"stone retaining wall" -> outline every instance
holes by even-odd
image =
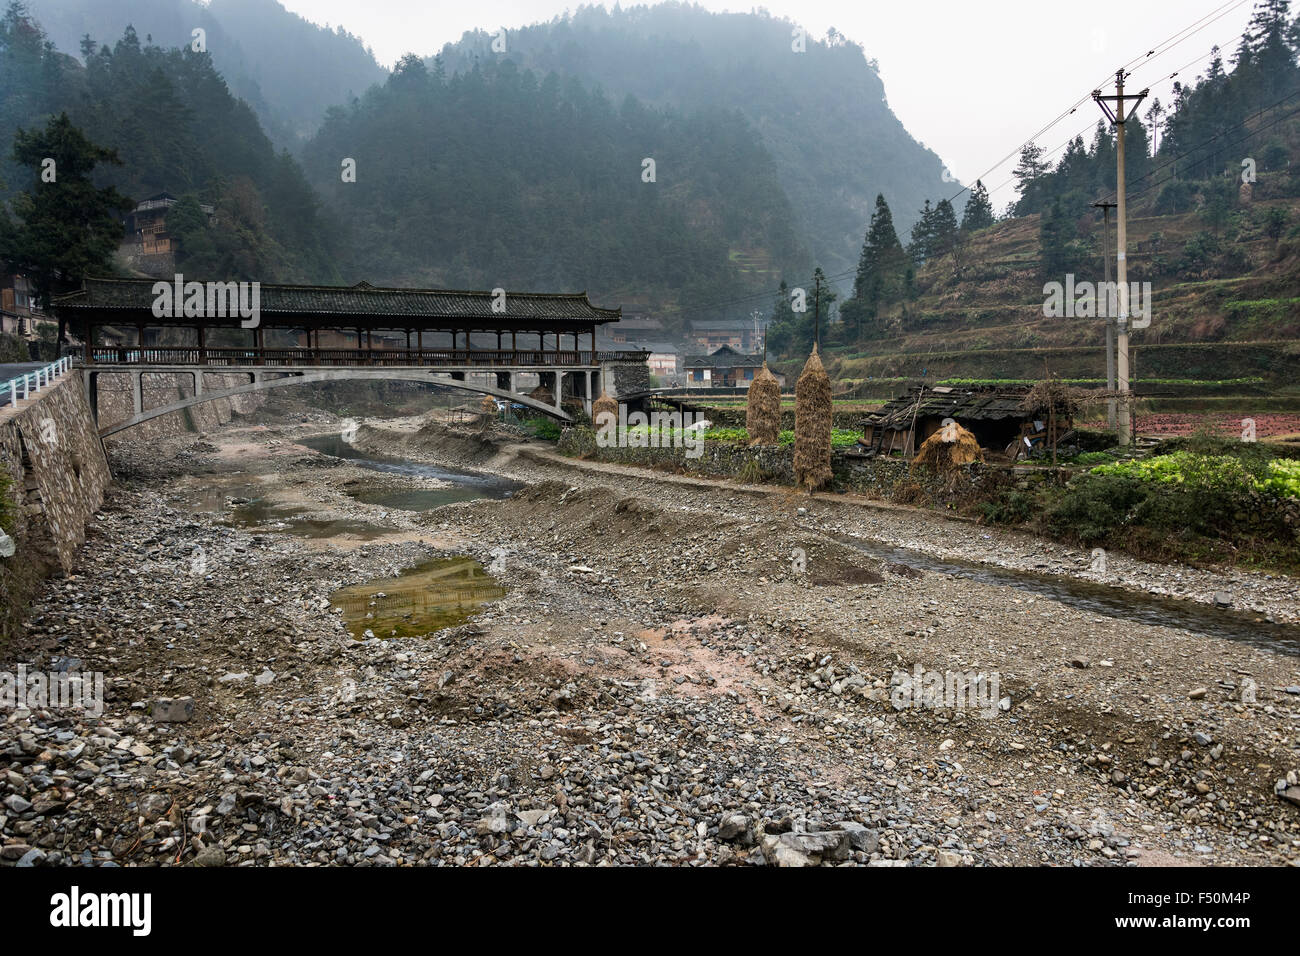
[[[15,410],[6,409],[0,420],[0,483],[4,531],[16,540],[16,555],[0,559],[0,632],[8,636],[39,578],[57,569],[72,570],[79,547],[84,543],[86,524],[100,507],[112,476],[78,375],[70,374]]]
[[[597,445],[594,432],[590,427],[576,426],[564,430],[557,447],[562,454],[605,462],[653,468],[668,468],[701,475],[794,485],[793,445],[750,447],[728,442],[706,441],[698,457],[688,457],[685,447],[624,447],[602,448]],[[950,488],[952,479],[938,476],[926,470],[911,470],[910,462],[899,458],[862,459],[838,451],[832,455],[834,490],[856,492],[878,498],[890,498],[904,481],[921,491],[938,494]],[[983,484],[992,473],[978,464],[961,469],[959,480],[972,490]]]

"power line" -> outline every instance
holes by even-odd
[[[1231,13],[1252,0],[1229,0],[1151,48],[1147,53],[1130,59],[1121,69],[1127,71],[1135,64],[1145,60],[1144,65],[1151,63],[1197,33]],[[682,316],[724,308],[733,308],[746,303],[772,299],[781,290],[777,289],[716,302],[656,312],[661,316]],[[1000,168],[1011,158],[1075,112],[1093,96],[1091,91],[1069,106],[1043,127],[975,179],[980,182],[986,176]],[[1053,150],[1043,155],[1051,157],[1094,126],[1090,123]],[[855,275],[855,268],[826,278],[828,283]],[[1100,91],[1114,84],[1114,75],[1107,75],[1094,90]],[[952,204],[972,188],[965,186],[947,200]],[[990,196],[1004,188],[1014,179],[1014,175],[988,192]],[[1138,183],[1152,174],[1134,180]],[[1171,78],[1186,67],[1181,67]]]
[[[1251,116],[1221,131],[1208,139],[1177,154],[1133,181],[1134,185],[1145,180],[1201,149],[1205,148],[1224,136],[1244,127],[1253,120],[1258,119],[1266,112],[1300,95],[1299,89],[1266,106],[1262,107]],[[1290,113],[1285,114],[1267,125],[1248,132],[1243,139],[1249,138],[1273,126],[1300,111],[1300,107]],[[1107,199],[1114,195],[1113,191],[1106,194]],[[1243,140],[1238,140],[1228,145],[1235,145]],[[1148,187],[1141,192],[1144,192],[1153,187]]]
[[[1162,55],[1196,33],[1251,0],[1230,0],[1155,46],[1145,54],[1132,59],[1121,68],[1127,71],[1135,63]],[[1070,115],[1091,98],[1091,90],[1036,133],[999,160],[975,180],[979,181],[1000,168],[1026,146],[1031,144]],[[1115,80],[1109,75],[1093,88],[1098,91],[1109,88]],[[951,203],[972,187],[966,185],[949,198]]]

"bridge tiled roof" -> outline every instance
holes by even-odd
[[[379,288],[363,282],[351,287],[262,284],[260,288],[260,309],[263,314],[308,315],[335,315],[353,318],[380,318],[484,320],[486,325],[497,319],[515,323],[526,320],[611,322],[619,320],[622,310],[601,308],[591,304],[586,293],[531,293],[505,292],[505,312],[494,312],[492,291]],[[86,279],[81,290],[54,298],[52,305],[59,310],[152,311],[156,279]]]

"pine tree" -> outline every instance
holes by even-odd
[[[882,194],[877,195],[875,207],[863,245],[854,282],[852,298],[842,305],[840,313],[852,338],[857,339],[865,327],[877,323],[881,303],[889,296],[895,294],[900,286],[901,274],[907,260],[893,223],[892,214]]]
[[[1044,278],[1061,281],[1071,267],[1069,243],[1074,237],[1073,223],[1065,212],[1060,198],[1053,198],[1044,210],[1040,222],[1040,267]]]
[[[1012,174],[1016,180],[1019,199],[1016,205],[1017,215],[1028,215],[1041,209],[1041,181],[1048,170],[1043,148],[1032,142],[1022,148],[1018,165]]]
[[[112,187],[97,188],[93,182],[97,166],[122,163],[115,151],[92,144],[64,113],[48,122],[44,129],[29,132],[17,130],[12,154],[16,162],[34,171],[31,189],[18,195],[12,204],[19,221],[10,242],[9,266],[13,271],[26,273],[31,280],[43,308],[48,308],[52,291],[79,282],[82,276],[107,272],[122,235],[121,217],[133,204]],[[54,182],[45,182],[42,175],[46,159],[53,159]],[[64,330],[61,318],[58,341],[62,344]]]
[[[993,208],[987,190],[979,179],[971,191],[964,209],[961,227],[964,232],[970,233],[987,227],[993,224],[995,220]]]
[[[949,199],[942,199],[934,208],[931,224],[931,252],[933,256],[940,257],[952,253],[957,241],[959,228],[954,210]]]
[[[913,226],[907,251],[913,262],[918,265],[922,264],[932,257],[933,253],[935,231],[934,210],[929,199],[927,199],[917,221]]]

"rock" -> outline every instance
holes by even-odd
[[[961,855],[954,852],[943,850],[939,850],[937,854],[937,866],[942,867],[959,867],[964,865],[964,861]]]
[[[850,846],[853,850],[868,854],[874,853],[878,848],[880,839],[878,833],[854,821],[847,821],[840,824],[841,828],[847,832]]]
[[[17,861],[15,865],[20,868],[29,868],[34,866],[45,858],[46,854],[38,848],[31,848]]]
[[[248,672],[241,672],[239,673],[228,673],[217,679],[221,683],[234,683],[241,682],[248,679],[250,675]]]
[[[842,861],[850,856],[849,832],[842,830],[799,833],[786,833],[775,836],[768,835],[763,842],[763,853],[769,862],[779,866],[811,866],[827,861]]]
[[[1285,688],[1285,693],[1292,695],[1300,695],[1300,685],[1292,685]]]
[[[236,808],[237,802],[235,795],[231,793],[226,793],[221,799],[217,805],[214,812],[220,816],[227,816]]]
[[[276,676],[275,673],[268,668],[265,668],[262,673],[261,673],[254,678],[255,685],[267,685],[273,682]]]
[[[1200,731],[1198,731],[1193,735],[1193,739],[1201,746],[1209,746],[1213,741],[1210,735]]]
[[[199,852],[189,864],[196,867],[221,867],[226,865],[226,851],[220,847],[208,847]]]
[[[513,829],[508,808],[504,803],[498,802],[489,806],[487,814],[478,821],[477,831],[480,835],[489,833],[494,834],[506,833]]]
[[[17,794],[12,794],[4,799],[4,804],[11,811],[16,814],[21,814],[26,812],[32,808],[33,804],[29,801]]]
[[[1291,786],[1280,793],[1281,799],[1296,806],[1300,806],[1300,786]]]
[[[534,827],[544,822],[550,818],[551,814],[551,810],[541,809],[519,811],[517,815],[520,820],[525,826]]]
[[[1207,695],[1208,689],[1204,687],[1198,687],[1188,693],[1188,698],[1192,700],[1199,700],[1204,699]]]
[[[1088,658],[1081,655],[1076,655],[1070,658],[1069,665],[1070,667],[1080,669],[1087,669],[1091,666]]]
[[[774,819],[766,821],[764,825],[765,833],[778,835],[790,832],[794,829],[794,821],[792,815],[788,813],[785,813]]]
[[[1213,600],[1216,605],[1222,607],[1227,607],[1232,605],[1233,601],[1233,596],[1228,591],[1216,591],[1213,596]]]
[[[166,697],[155,699],[152,716],[156,722],[187,722],[192,719],[194,708],[194,697],[188,697],[172,698]]]
[[[744,835],[749,826],[749,818],[743,814],[725,814],[718,825],[718,838],[722,840],[734,840]]]

